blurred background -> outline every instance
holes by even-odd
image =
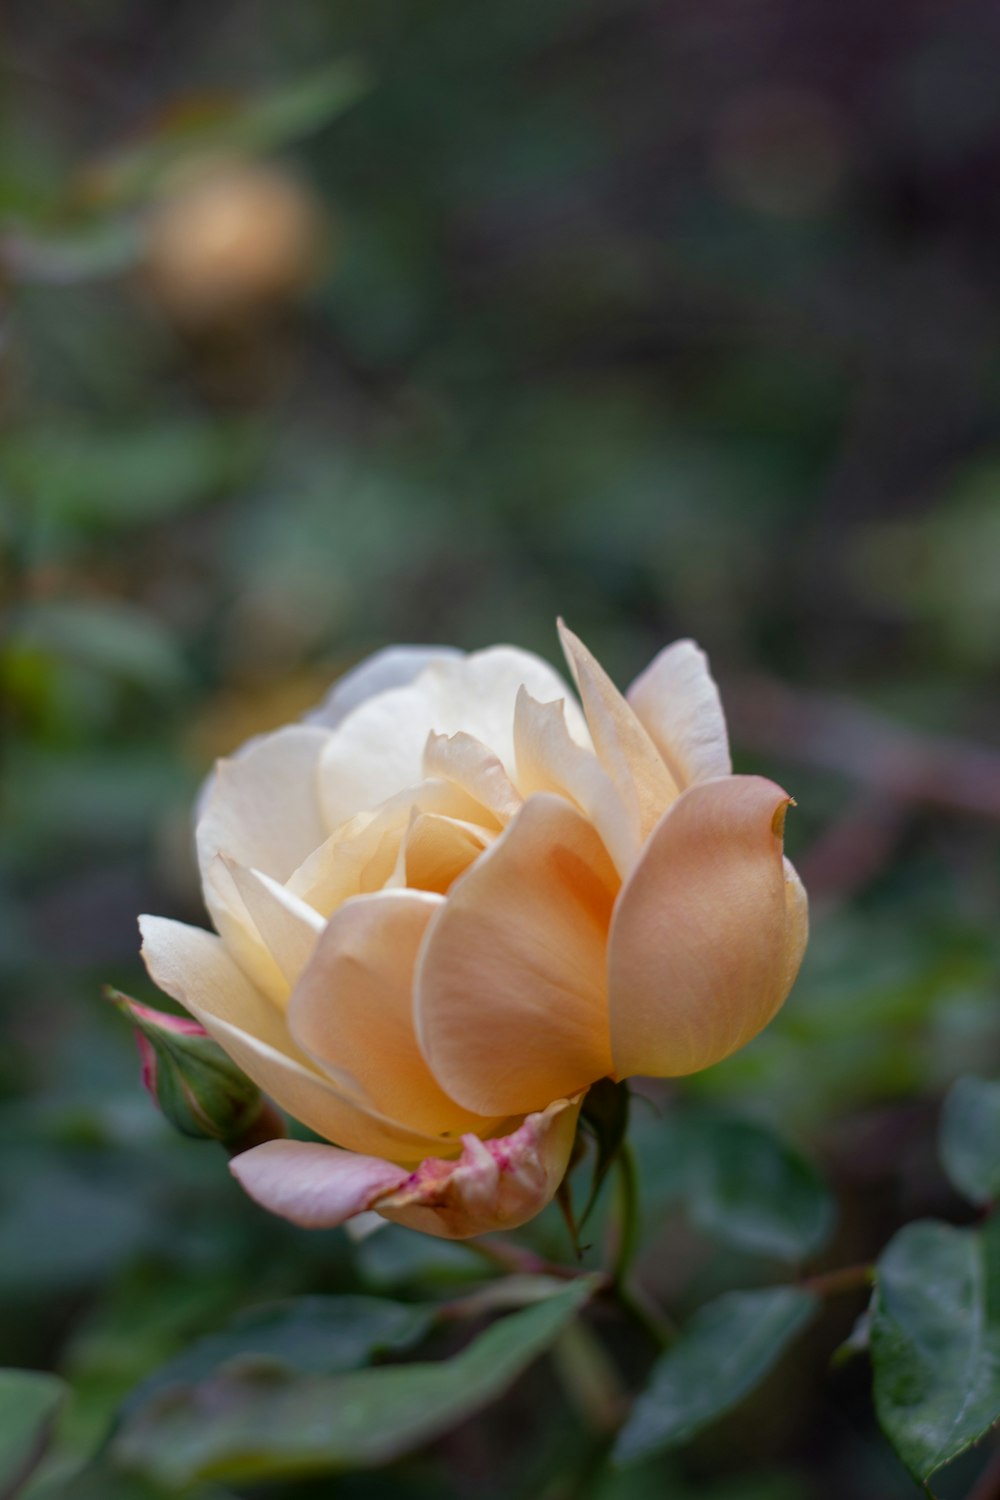
[[[766,770],[796,795],[789,842],[814,897],[814,941],[795,994],[777,1024],[747,1051],[679,1092],[769,1121],[820,1161],[840,1193],[842,1224],[826,1264],[870,1258],[904,1219],[935,1212],[962,1222],[933,1154],[937,1104],[954,1075],[1000,1065],[997,993],[1000,783],[1000,9],[989,0],[759,0],[513,0],[488,8],[462,0],[145,1],[7,0],[0,79],[0,277],[4,293],[0,446],[0,817],[0,1363],[58,1368],[78,1394],[59,1441],[70,1459],[90,1451],[124,1391],[189,1339],[264,1296],[347,1287],[421,1291],[443,1274],[476,1274],[471,1256],[390,1229],[360,1248],[268,1222],[239,1197],[215,1148],[173,1140],[141,1092],[131,1037],[99,993],[104,980],[153,1000],[137,962],[137,911],[203,920],[189,845],[189,804],[213,757],[309,708],[339,671],[391,641],[513,642],[556,658],[555,614],[562,613],[624,685],[666,641],[692,634],[709,652],[731,716],[738,770]],[[598,1500],[903,1500],[918,1493],[872,1424],[864,1357],[830,1372],[827,1355],[861,1308],[849,1300],[760,1396],[682,1454],[587,1489]],[[274,1495],[558,1497],[560,1457],[521,1395],[395,1470],[271,1489]],[[706,1242],[660,1180],[667,1150],[649,1139],[649,1284],[675,1310],[769,1269]],[[512,1430],[537,1446],[531,1464],[513,1463]],[[97,1500],[159,1495],[125,1480]],[[558,1222],[536,1230],[566,1259]]]

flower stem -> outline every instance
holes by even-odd
[[[673,1342],[676,1332],[671,1322],[635,1280],[630,1271],[638,1245],[640,1221],[638,1179],[634,1154],[630,1143],[626,1139],[620,1148],[616,1163],[618,1172],[618,1241],[611,1276],[611,1292],[621,1309],[661,1348],[666,1348]]]
[[[618,1181],[617,1217],[618,1237],[614,1263],[611,1274],[614,1285],[618,1288],[626,1284],[638,1242],[639,1224],[639,1203],[637,1174],[634,1154],[630,1142],[624,1141],[617,1156]]]
[[[863,1289],[872,1285],[876,1268],[871,1264],[857,1264],[818,1274],[803,1280],[800,1284],[804,1289],[824,1298]]]

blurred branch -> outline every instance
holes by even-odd
[[[958,738],[927,735],[886,718],[851,701],[832,695],[801,693],[774,679],[754,676],[728,685],[726,698],[736,737],[751,749],[778,755],[855,779],[897,803],[917,803],[951,812],[1000,820],[1000,752]]]
[[[736,738],[749,748],[854,779],[862,785],[843,815],[825,831],[800,862],[802,876],[815,894],[842,899],[865,886],[886,865],[916,806],[928,807],[954,814],[1000,821],[1000,752],[955,737],[927,735],[838,696],[800,692],[772,678],[753,676],[728,684],[726,699]]]

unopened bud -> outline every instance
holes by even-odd
[[[187,1018],[160,1012],[109,987],[104,992],[134,1026],[141,1059],[143,1084],[164,1116],[179,1131],[189,1137],[214,1139],[233,1149],[245,1150],[251,1145],[286,1134],[283,1121],[257,1088],[234,1064],[199,1023]]]

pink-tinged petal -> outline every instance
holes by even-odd
[[[623,799],[591,748],[578,742],[569,732],[563,701],[539,703],[523,688],[516,702],[514,730],[518,787],[525,798],[540,792],[549,792],[569,798],[595,827],[623,878],[632,868],[642,845],[637,803],[631,792]]]
[[[410,684],[369,698],[346,717],[330,735],[320,771],[321,796],[331,829],[363,810],[373,808],[398,792],[421,781],[424,749],[431,732],[448,735],[462,731],[482,741],[510,772],[513,765],[512,725],[514,701],[522,683],[541,698],[565,696],[566,685],[548,664],[530,653],[503,645],[461,657],[434,661]]]
[[[491,813],[500,826],[506,824],[520,808],[523,801],[499,759],[488,747],[471,735],[459,732],[449,735],[431,733],[424,749],[423,769],[425,777],[446,779],[460,787]]]
[[[421,1049],[442,1088],[467,1108],[486,1115],[512,1115],[542,1108],[554,1098],[569,1097],[610,1070],[605,964],[607,930],[619,880],[603,845],[590,824],[564,799],[543,793],[531,798],[507,829],[454,886],[429,927],[416,972],[416,1023]]]
[[[369,1209],[373,1203],[408,1179],[406,1170],[384,1160],[320,1144],[295,1141],[269,1141],[233,1158],[229,1164],[231,1172],[250,1197],[264,1209],[309,1230],[334,1227]]]
[[[372,697],[389,690],[407,686],[428,667],[439,661],[459,658],[465,654],[454,648],[439,646],[390,646],[374,653],[339,678],[321,704],[304,716],[304,722],[328,729],[336,728],[346,716]]]
[[[663,649],[627,691],[627,699],[681,788],[701,780],[729,775],[732,770],[727,728],[718,689],[711,675],[706,655],[692,640],[681,640]]]
[[[786,874],[781,835],[789,795],[764,778],[739,776],[698,783],[681,795],[654,832],[633,875],[621,894],[609,936],[609,980],[614,1076],[674,1076],[705,1069],[746,1044],[768,1023],[785,999],[801,960],[805,935],[804,892]]]
[[[634,809],[641,839],[645,839],[678,793],[677,785],[643,725],[592,654],[560,620],[559,629],[564,651],[577,682],[597,756],[626,806]]]
[[[151,977],[160,989],[183,1005],[204,1027],[235,1063],[284,1110],[319,1134],[349,1148],[413,1164],[443,1143],[375,1110],[365,1101],[359,1084],[352,1090],[318,1071],[292,1041],[281,1013],[251,985],[215,934],[167,919],[145,916],[139,920],[144,940],[142,954]]]
[[[387,1219],[438,1237],[460,1239],[515,1228],[533,1218],[551,1201],[567,1170],[582,1099],[555,1101],[542,1112],[529,1115],[515,1132],[501,1138],[485,1140],[467,1134],[459,1161],[425,1160],[406,1181],[373,1203],[375,1210]]]
[[[323,817],[319,794],[319,769],[321,754],[331,735],[322,729],[305,725],[292,725],[252,741],[233,758],[220,761],[197,823],[196,836],[200,866],[204,871],[220,851],[246,865],[263,870],[273,878],[284,882],[331,831]]]
[[[376,1109],[387,1111],[428,1136],[456,1139],[465,1131],[495,1124],[464,1109],[443,1092],[430,1071],[416,1042],[413,1017],[413,980],[416,958],[429,922],[443,904],[442,897],[415,891],[388,891],[352,899],[331,917],[308,968],[303,972],[289,1006],[289,1023],[294,1040],[322,1066],[345,1071],[357,1080]]]
[[[289,986],[294,985],[310,958],[325,924],[321,915],[286,887],[260,871],[246,867],[223,855],[222,860],[229,872],[256,930]]]

